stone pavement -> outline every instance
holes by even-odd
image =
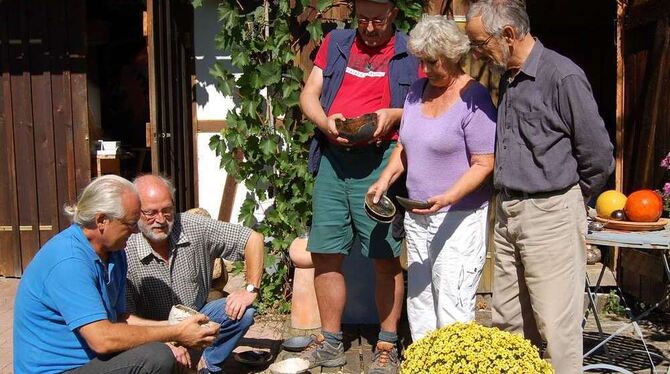
[[[10,279],[0,277],[0,374],[5,374],[12,373],[12,341],[13,343],[12,330],[14,299],[16,293],[16,289],[18,285],[18,279]]]
[[[271,352],[273,358],[285,355],[280,348],[282,339],[299,334],[306,334],[310,331],[297,332],[288,328],[288,318],[280,317],[260,317],[242,340],[236,352],[254,349]],[[12,327],[13,305],[18,279],[4,278],[0,277],[0,374],[12,374]],[[323,370],[323,372],[340,373],[363,373],[371,351],[370,339],[377,334],[372,326],[353,326],[348,328],[349,346],[348,355],[353,358],[350,365],[340,369]],[[641,329],[652,351],[670,358],[670,316],[666,314],[656,314],[641,323]],[[633,330],[629,329],[609,343],[610,352],[619,353],[632,349],[638,349],[642,347]],[[614,359],[617,364],[635,373],[652,373],[642,354],[621,355]],[[240,364],[231,358],[224,364],[227,374],[268,373],[266,365],[259,367],[250,367]],[[490,325],[490,297],[479,297],[478,304],[477,321],[484,325]],[[607,334],[616,331],[627,319],[601,313],[603,328]],[[592,315],[586,325],[585,336],[585,347],[592,346],[598,335]],[[669,368],[669,362],[656,359],[658,373],[665,373]],[[586,360],[586,364],[607,359],[605,352],[600,351],[592,358]],[[322,370],[311,370],[312,374],[320,373]]]

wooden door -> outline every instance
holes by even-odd
[[[196,190],[195,171],[195,157],[192,120],[192,77],[195,73],[195,65],[193,59],[193,9],[190,1],[178,0],[148,0],[147,5],[150,108],[152,170],[172,179],[177,190],[175,203],[180,212],[194,206]]]
[[[0,0],[0,71],[1,75],[0,94],[0,276],[20,276],[40,246],[62,229],[69,225],[69,221],[62,213],[63,206],[74,202],[77,192],[90,180],[90,163],[87,120],[85,24],[85,0],[71,0],[67,2],[24,0]]]

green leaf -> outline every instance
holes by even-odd
[[[320,41],[323,37],[323,30],[321,26],[322,21],[319,19],[312,21],[308,26],[307,24],[307,30],[309,33],[312,40]]]
[[[318,0],[317,5],[317,10],[321,13],[323,13],[328,7],[332,6],[332,0]]]
[[[241,51],[234,51],[236,52],[231,53],[231,63],[235,66],[240,69],[242,69],[249,65],[250,61],[249,56],[245,53]]]
[[[202,0],[192,0],[191,2],[193,7],[196,8],[197,8],[201,6],[202,6]]]

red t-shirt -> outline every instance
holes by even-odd
[[[394,36],[383,46],[375,48],[367,47],[357,35],[352,46],[343,81],[327,114],[329,116],[336,113],[340,113],[347,118],[352,118],[384,108],[388,108],[391,102],[388,72],[388,65],[394,53]],[[318,51],[314,64],[325,71],[327,59],[328,45],[330,41],[330,35],[327,35]]]

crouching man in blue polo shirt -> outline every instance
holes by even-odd
[[[124,249],[128,237],[137,230],[137,223],[140,217],[140,200],[132,183],[118,176],[109,175],[95,179],[84,190],[76,205],[66,208],[66,212],[72,217],[73,223],[69,228],[56,235],[41,248],[25,271],[19,286],[15,301],[13,338],[15,373],[171,373],[175,366],[175,354],[164,342],[176,342],[185,347],[201,348],[211,345],[218,333],[218,327],[200,326],[208,320],[204,315],[194,316],[176,325],[134,319],[133,325],[126,324],[125,299],[125,288],[127,265]]]

